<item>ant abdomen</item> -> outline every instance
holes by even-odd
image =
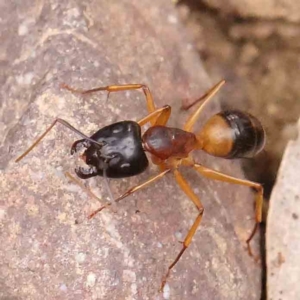
[[[230,159],[233,158],[252,157],[259,153],[263,149],[265,142],[265,132],[262,126],[258,120],[250,114],[236,110],[226,110],[228,111],[223,111],[215,115],[209,119],[197,136],[199,148],[211,155]]]

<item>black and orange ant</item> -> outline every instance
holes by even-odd
[[[171,107],[167,105],[161,108],[156,108],[148,86],[141,84],[114,85],[86,90],[78,90],[65,85],[63,87],[74,93],[87,94],[99,91],[116,92],[120,91],[142,89],[145,95],[149,114],[137,122],[131,121],[123,121],[112,124],[100,129],[90,137],[87,136],[62,119],[56,119],[51,125],[37,140],[33,145],[15,160],[18,162],[33,149],[56,124],[60,123],[83,137],[72,145],[71,154],[77,152],[80,146],[84,146],[85,150],[82,156],[88,167],[75,169],[76,174],[83,180],[94,176],[104,176],[110,178],[123,178],[137,175],[143,172],[148,166],[148,160],[145,152],[150,153],[152,162],[159,167],[160,172],[145,182],[130,189],[113,201],[118,202],[137,191],[145,187],[169,173],[173,173],[175,179],[181,188],[193,202],[198,210],[198,214],[195,220],[183,242],[182,249],[169,267],[162,281],[161,288],[162,290],[171,271],[190,244],[203,216],[204,208],[198,197],[193,191],[178,169],[179,165],[190,167],[205,177],[225,182],[247,186],[255,189],[256,193],[255,225],[250,235],[246,241],[249,253],[251,255],[250,243],[262,219],[263,189],[261,184],[246,180],[237,178],[215,171],[195,162],[190,153],[195,150],[202,150],[213,156],[231,159],[245,157],[252,157],[263,149],[265,142],[265,133],[259,121],[251,115],[237,110],[222,111],[209,119],[200,131],[195,134],[191,131],[195,123],[205,106],[226,81],[221,81],[195,102],[202,101],[199,106],[189,117],[182,129],[167,127],[166,125],[171,113]],[[88,218],[92,218],[99,212],[113,203],[109,202],[90,214]],[[142,135],[141,127],[148,123],[152,124]]]

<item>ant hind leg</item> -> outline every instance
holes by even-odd
[[[213,170],[196,163],[192,167],[199,173],[203,176],[212,179],[229,183],[247,186],[255,189],[256,193],[255,204],[256,202],[255,209],[255,219],[256,221],[252,231],[246,241],[247,245],[248,252],[250,256],[253,256],[252,250],[250,244],[250,242],[253,238],[258,228],[259,224],[262,220],[263,197],[263,188],[261,184],[247,180],[236,178]]]

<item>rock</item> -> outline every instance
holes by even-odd
[[[30,154],[17,164],[13,162],[45,129],[57,117],[63,118],[86,134],[91,134],[99,128],[118,120],[143,118],[147,113],[143,92],[137,91],[111,94],[108,103],[104,92],[83,97],[59,88],[61,83],[84,89],[111,84],[142,83],[149,85],[158,107],[168,103],[174,109],[170,125],[181,126],[188,114],[179,110],[182,99],[199,97],[212,85],[177,18],[171,2],[148,1],[53,1],[49,2],[21,3],[17,8],[9,1],[2,6],[1,79],[2,86],[1,129],[2,143],[0,162],[1,201],[0,206],[1,229],[0,242],[0,299],[160,299],[168,297],[175,299],[260,299],[260,266],[254,263],[245,250],[245,241],[253,224],[253,194],[246,188],[206,180],[189,171],[182,171],[201,198],[206,209],[202,224],[189,248],[174,269],[163,294],[157,292],[167,268],[182,248],[176,237],[179,231],[184,237],[196,215],[196,209],[175,183],[171,175],[117,204],[116,211],[108,209],[89,221],[85,217],[100,204],[64,175],[67,170],[74,175],[75,160],[69,154],[70,145],[79,137],[59,124]],[[236,176],[243,176],[238,163],[213,158],[198,154],[195,158],[205,164]],[[158,171],[153,167],[139,177],[123,180],[111,180],[112,191],[116,197],[130,187],[146,180]],[[99,196],[102,203],[107,202],[107,194],[101,177],[83,182]],[[215,99],[207,108],[199,124],[220,108]]]
[[[270,201],[267,225],[267,263],[268,299],[285,299],[294,300],[299,299],[300,288],[298,283],[300,279],[300,263],[299,259],[300,243],[300,188],[299,183],[300,153],[300,126],[298,126],[298,139],[289,142],[283,157],[279,171],[277,181],[272,192]]]

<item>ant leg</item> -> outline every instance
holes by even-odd
[[[204,208],[200,200],[190,187],[187,182],[181,174],[176,168],[174,171],[174,175],[177,182],[180,187],[193,202],[198,210],[198,215],[195,220],[193,224],[185,238],[183,242],[183,246],[181,250],[175,259],[172,263],[168,268],[168,270],[162,281],[160,291],[162,291],[166,283],[169,276],[171,270],[177,263],[183,254],[190,244],[195,233],[197,229],[200,224],[203,214],[204,210]]]
[[[171,108],[169,105],[165,105],[164,107],[157,109],[153,112],[149,114],[145,117],[137,122],[140,126],[142,126],[149,122],[155,123],[153,124],[155,125],[159,125],[164,126],[167,122],[170,116],[171,112]]]
[[[256,222],[254,227],[251,233],[246,241],[247,245],[248,252],[250,256],[253,256],[250,244],[250,242],[254,236],[258,227],[259,223],[261,223],[262,219],[263,197],[263,188],[261,184],[250,181],[237,178],[218,172],[205,167],[199,164],[195,164],[194,163],[193,168],[202,175],[208,178],[225,182],[247,186],[255,189],[256,191],[256,197],[255,204],[256,202],[255,213],[255,218]]]
[[[150,121],[154,121],[154,125],[157,125],[164,126],[167,122],[170,116],[171,112],[171,108],[169,105],[165,105],[165,106],[156,110],[137,122],[141,127]],[[153,155],[151,155],[151,159],[154,164],[159,166],[160,171],[163,171],[167,169],[167,168],[166,164],[162,160],[158,158]]]
[[[101,203],[101,199],[96,196],[92,191],[83,184],[82,183],[82,182],[73,176],[68,172],[65,172],[65,176],[68,177],[68,178],[79,186],[81,187],[81,189],[85,191],[90,197],[94,198]]]
[[[95,141],[81,132],[66,121],[62,119],[58,118],[54,120],[54,121],[45,131],[27,150],[14,161],[17,162],[18,162],[28,154],[49,132],[54,126],[57,123],[59,123],[63,125],[69,129],[76,133],[82,137],[86,140],[88,140],[94,143],[100,145],[98,146],[103,146],[102,144],[96,141]]]
[[[136,84],[116,85],[111,85],[103,87],[99,87],[87,90],[75,89],[65,84],[62,84],[61,87],[66,89],[74,93],[78,93],[83,95],[95,92],[102,91],[107,91],[108,93],[115,92],[130,90],[142,89],[144,93],[146,98],[147,108],[149,113],[151,113],[155,111],[155,106],[153,98],[151,93],[150,90],[147,85],[141,84]]]
[[[151,178],[145,182],[134,187],[128,190],[122,195],[113,201],[115,202],[115,203],[120,201],[130,195],[144,187],[161,178],[165,175],[171,170],[169,169],[166,170]],[[112,205],[112,202],[107,202],[107,203],[96,210],[89,215],[88,218],[89,219],[93,218],[94,216],[105,208],[106,208]]]
[[[192,128],[203,109],[204,107],[214,95],[215,95],[225,82],[226,81],[222,80],[213,87],[203,96],[199,99],[194,102],[195,103],[201,100],[202,101],[204,101],[201,104],[194,113],[192,113],[186,122],[183,129],[186,131],[191,132],[192,130]]]
[[[183,103],[181,107],[181,110],[187,110],[191,108],[193,106],[199,102],[200,102],[206,99],[206,97],[208,97],[210,93],[214,90],[216,86],[215,86],[211,88],[204,94],[199,98],[193,101],[192,103],[188,104]],[[225,81],[224,80],[218,83],[219,84],[224,81],[225,84]]]

